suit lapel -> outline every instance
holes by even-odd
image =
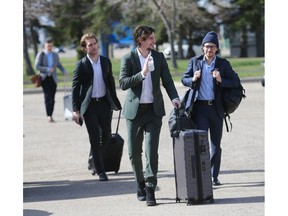
[[[159,84],[156,82],[155,81],[155,75],[156,77],[160,75],[158,74],[162,72],[160,71],[156,71],[156,67],[157,68],[155,65],[158,61],[159,56],[160,55],[156,55],[154,50],[151,50],[151,56],[152,56],[154,60],[154,64],[155,70],[153,72],[149,72],[151,73],[151,79],[153,87],[153,89],[156,89],[156,86],[154,86]],[[158,58],[156,57],[158,56]]]
[[[137,71],[141,71],[142,70],[141,67],[140,61],[136,47],[133,52],[132,50],[132,57],[134,62],[135,62],[137,69]]]
[[[82,62],[84,66],[85,70],[88,75],[88,77],[92,77],[91,79],[93,82],[94,76],[93,69],[90,61],[86,55],[82,60]]]
[[[102,72],[104,82],[107,88],[107,79],[108,67],[106,62],[106,58],[105,60],[102,56],[98,56],[100,57],[100,61]]]

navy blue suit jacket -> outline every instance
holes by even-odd
[[[218,114],[221,118],[224,118],[224,109],[222,101],[222,96],[223,88],[228,87],[238,87],[240,84],[239,78],[237,74],[232,68],[229,61],[225,59],[218,56],[216,56],[216,60],[215,65],[219,69],[222,81],[221,83],[216,82],[215,78],[214,81],[214,90],[216,107]],[[198,91],[200,86],[201,78],[196,81],[197,82],[192,82],[192,77],[194,76],[194,72],[202,68],[203,64],[203,55],[202,55],[198,57],[194,57],[190,59],[187,69],[181,80],[183,85],[189,87],[193,89],[193,91],[197,90]]]

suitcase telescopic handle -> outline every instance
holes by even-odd
[[[173,137],[179,137],[180,129],[180,122],[179,117],[180,119],[179,113],[179,109],[180,109],[178,106],[177,108],[173,108],[175,109],[176,121],[176,126],[177,130],[173,132]]]
[[[121,114],[122,109],[120,109],[119,112],[117,124],[116,131],[116,135],[118,132],[119,126]]]

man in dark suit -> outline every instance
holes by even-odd
[[[123,111],[126,121],[128,133],[128,150],[129,156],[136,180],[138,184],[137,198],[141,201],[146,201],[147,206],[152,206],[156,205],[155,194],[155,190],[157,183],[158,161],[158,153],[159,137],[162,124],[162,118],[165,114],[164,103],[163,97],[160,86],[161,81],[174,107],[180,107],[180,100],[163,53],[155,51],[154,48],[156,42],[155,35],[155,30],[151,27],[142,25],[135,28],[134,33],[134,41],[137,48],[121,58],[121,65],[119,81],[122,90],[127,90]],[[146,159],[145,170],[145,178],[143,174],[142,155],[142,143],[145,136],[145,155]],[[154,61],[154,68],[153,65],[152,57]]]
[[[98,48],[98,41],[94,33],[88,33],[83,35],[80,42],[82,49],[87,55],[80,60],[76,65],[73,75],[72,86],[72,96],[73,118],[76,123],[82,125],[83,118],[88,132],[95,167],[100,181],[107,181],[108,179],[103,162],[102,154],[102,150],[105,146],[111,137],[111,131],[112,111],[122,109],[121,104],[116,93],[115,81],[112,72],[112,66],[110,60],[103,56],[99,55]],[[102,141],[100,143],[100,136]]]
[[[59,68],[64,75],[67,75],[67,72],[61,63],[58,54],[55,52],[53,52],[53,41],[49,38],[45,43],[45,50],[38,53],[35,59],[35,65],[36,69],[40,72],[40,75],[42,79],[42,87],[44,94],[45,105],[46,113],[49,122],[54,122],[53,115],[54,108],[55,102],[55,96],[57,89],[57,68]]]
[[[211,160],[213,183],[216,186],[221,184],[218,178],[220,167],[222,150],[220,146],[222,137],[224,110],[222,102],[222,96],[223,88],[228,87],[236,87],[240,85],[238,77],[227,60],[216,56],[219,52],[219,43],[217,34],[214,32],[208,32],[203,39],[202,44],[204,54],[198,57],[191,58],[186,71],[182,78],[183,85],[189,87],[198,92],[193,107],[192,117],[198,128],[202,130],[210,131],[211,149]]]

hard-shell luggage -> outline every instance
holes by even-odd
[[[212,186],[211,170],[210,153],[209,146],[208,135],[207,131],[194,129],[186,129],[180,131],[173,139],[174,170],[175,172],[176,198],[176,202],[180,202],[181,200],[185,200],[188,205],[200,203],[204,201],[214,202]]]
[[[64,82],[64,95],[63,99],[64,103],[64,116],[65,120],[72,120],[73,116],[72,102],[72,98],[71,89],[70,91],[67,85],[68,83],[68,79],[67,74],[64,79],[65,79]]]
[[[105,146],[105,151],[103,151],[103,159],[106,173],[107,172],[113,172],[118,173],[120,167],[122,155],[123,152],[124,140],[118,132],[121,114],[121,110],[120,109],[119,113],[117,125],[116,132],[111,134],[111,138],[107,144],[106,148]],[[92,175],[96,175],[96,170],[94,164],[94,162],[91,150],[90,150],[88,162],[88,169],[91,170]]]
[[[72,120],[73,115],[72,112],[73,114],[72,105],[72,95],[70,94],[66,94],[66,96],[65,94],[63,98],[64,102],[64,116],[65,120]]]

